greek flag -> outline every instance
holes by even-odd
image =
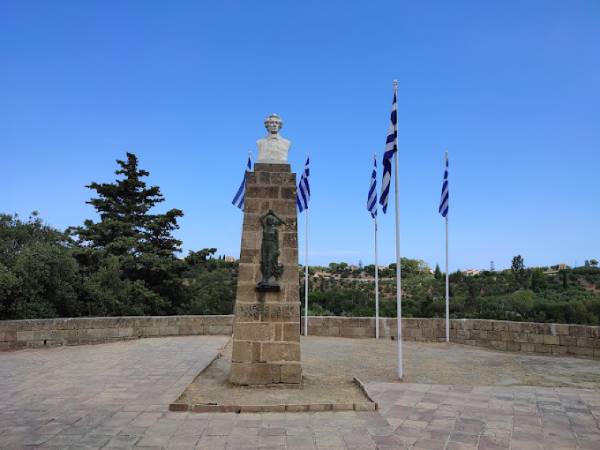
[[[439,209],[439,213],[445,218],[447,217],[449,208],[449,195],[448,172],[448,166],[449,166],[447,154],[446,153],[445,164],[445,168],[443,184],[440,201]]]
[[[368,195],[367,205],[367,209],[371,214],[372,218],[375,218],[377,215],[377,193],[376,184],[377,170],[376,157],[374,157],[374,163]]]
[[[244,177],[238,190],[235,196],[232,201],[232,204],[242,210],[244,209],[245,195],[245,173]],[[251,159],[249,155],[247,162],[246,172],[249,172],[251,169]]]
[[[299,183],[297,193],[297,205],[300,213],[304,211],[304,210],[308,208],[310,197],[309,176],[310,172],[309,167],[309,157],[307,157],[304,170]]]
[[[385,151],[382,162],[383,166],[382,187],[380,202],[383,212],[386,213],[391,182],[392,160],[397,151],[397,107],[396,88],[394,88],[394,92],[390,122],[386,142]]]

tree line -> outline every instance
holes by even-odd
[[[511,268],[503,271],[483,271],[475,275],[468,275],[459,270],[449,275],[450,287],[450,313],[452,318],[475,318],[522,321],[569,323],[600,325],[600,271],[597,260],[591,259],[581,267],[572,268],[559,266],[527,268],[521,255],[513,257]],[[316,315],[374,316],[374,296],[373,277],[375,267],[351,268],[346,263],[334,263],[326,267],[314,267],[309,272],[309,313]],[[401,258],[403,317],[445,317],[445,275],[437,266],[433,272],[421,260]],[[379,271],[385,275],[380,279],[380,316],[385,317],[396,317],[396,303],[395,264]]]
[[[15,319],[57,317],[135,315],[212,314],[230,313],[234,302],[237,265],[215,256],[217,250],[213,248],[192,251],[184,258],[179,257],[182,243],[173,236],[183,212],[173,208],[163,213],[156,213],[154,207],[165,200],[158,186],[148,186],[146,182],[149,172],[140,168],[135,154],[127,153],[125,160],[118,160],[117,180],[110,183],[91,182],[87,187],[95,193],[89,202],[100,218],[96,221],[87,220],[81,225],[61,231],[45,224],[36,212],[24,221],[16,215],[0,214],[0,319]]]

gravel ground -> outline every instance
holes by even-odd
[[[433,384],[459,384],[473,386],[514,386],[519,385],[557,387],[600,388],[600,361],[578,358],[558,356],[546,356],[496,351],[455,344],[437,343],[403,342],[405,382]],[[397,382],[397,342],[387,339],[352,339],[317,337],[302,338],[302,351],[303,365],[306,361],[311,365],[319,365],[327,372],[345,373],[359,378],[365,382]]]
[[[299,388],[258,388],[233,386],[227,381],[232,350],[230,343],[225,349],[223,356],[197,377],[178,400],[188,403],[208,403],[250,405],[261,404],[349,403],[365,401],[365,397],[353,382],[353,378],[357,377],[366,383],[396,381],[397,342],[386,339],[355,339],[316,337],[302,337],[303,386]],[[448,384],[476,386],[540,386],[555,387],[600,388],[600,361],[565,357],[544,356],[494,351],[455,344],[405,342],[403,347],[404,353],[405,383]]]

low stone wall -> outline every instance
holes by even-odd
[[[450,324],[450,342],[501,350],[561,355],[574,355],[600,359],[600,327],[577,325],[469,319],[451,319]],[[309,335],[366,338],[375,336],[375,320],[371,318],[361,318],[325,316],[321,317],[309,317]],[[445,319],[418,319],[408,318],[402,320],[402,338],[407,341],[445,341]],[[397,322],[395,318],[380,318],[380,336],[389,338],[397,336]]]
[[[87,344],[148,337],[190,335],[232,335],[233,316],[219,316],[167,316],[133,317],[78,318],[0,321],[0,350],[33,347]],[[600,326],[591,326],[466,319],[451,319],[450,342],[501,350],[527,352],[546,354],[583,356],[600,360]],[[312,316],[309,320],[309,335],[360,338],[371,338],[375,336],[375,320],[371,318]],[[443,319],[403,319],[403,338],[407,341],[443,341],[445,337],[445,323]],[[396,318],[380,318],[380,336],[388,338],[396,337]]]
[[[5,321],[0,321],[0,349],[12,349],[16,348],[88,344],[149,337],[189,335],[214,335],[231,334],[232,330],[233,316],[228,315],[198,316],[183,316],[107,317],[44,319]]]

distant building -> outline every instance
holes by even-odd
[[[227,262],[236,262],[237,260],[238,259],[232,256],[224,256],[224,261]]]
[[[481,272],[481,270],[477,269],[466,269],[468,270],[464,270],[463,273],[466,276],[472,276],[479,275]]]

